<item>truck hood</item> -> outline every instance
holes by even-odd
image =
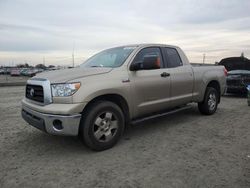
[[[80,67],[78,68],[67,69],[52,71],[47,71],[36,75],[34,78],[42,78],[47,79],[52,83],[63,83],[79,78],[96,75],[100,74],[104,74],[109,72],[113,69],[111,68],[102,68],[104,67],[98,68],[80,68]]]

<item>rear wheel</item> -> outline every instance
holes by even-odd
[[[208,87],[206,90],[205,96],[203,102],[199,103],[198,104],[199,111],[203,114],[207,115],[211,115],[215,113],[217,109],[219,99],[219,95],[217,90],[211,87]]]
[[[124,122],[124,116],[122,111],[119,106],[111,102],[107,101],[97,101],[90,106],[87,110],[87,114],[84,114],[84,118],[82,119],[81,126],[81,131],[80,133],[85,144],[91,149],[98,151],[106,150],[112,147],[117,143],[121,136],[123,132],[125,123]]]

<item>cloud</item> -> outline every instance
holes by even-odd
[[[95,1],[87,1],[77,0],[71,1],[63,0],[57,1],[45,0],[41,1],[25,0],[14,0],[10,1],[0,1],[0,64],[10,61],[24,61],[28,56],[31,61],[35,63],[41,61],[41,56],[47,56],[50,63],[62,63],[54,60],[53,56],[63,56],[67,53],[70,60],[73,47],[75,45],[76,52],[79,56],[79,60],[92,54],[102,49],[118,45],[137,43],[155,42],[179,45],[186,51],[191,61],[199,62],[204,52],[207,54],[207,60],[212,63],[227,55],[238,55],[241,51],[245,51],[245,55],[250,55],[249,47],[250,15],[248,10],[250,7],[250,1],[246,0],[220,0],[222,1],[208,0],[201,1],[195,0],[159,0],[153,1],[149,0],[125,1],[117,0]]]

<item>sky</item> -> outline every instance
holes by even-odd
[[[141,43],[158,43],[176,45],[181,47],[186,53],[190,61],[196,63],[201,63],[205,53],[205,63],[213,63],[220,60],[225,57],[234,56],[240,56],[243,51],[245,56],[250,58],[250,0],[244,0],[143,0],[71,0],[0,0],[0,65],[14,65],[22,63],[28,63],[33,65],[45,62],[46,65],[72,65],[72,54],[74,50],[75,64],[77,65],[83,62],[87,58],[103,49],[121,45]]]

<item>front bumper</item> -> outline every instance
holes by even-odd
[[[22,116],[25,121],[31,125],[41,130],[50,134],[57,135],[61,135],[74,136],[78,135],[78,132],[81,118],[81,114],[67,115],[58,115],[41,113],[34,110],[28,107],[23,105],[22,108]],[[60,121],[61,126],[58,126],[58,125]]]
[[[227,88],[226,89],[228,93],[238,93],[236,92],[241,93],[246,93],[247,91],[247,87],[246,86],[238,85],[240,86],[231,85],[227,85]]]

